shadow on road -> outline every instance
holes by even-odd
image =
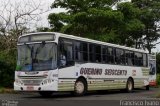
[[[21,94],[28,95],[23,97],[23,98],[28,99],[26,98],[31,99],[38,99],[36,100],[41,99],[52,99],[56,98],[54,99],[63,98],[74,98],[76,97],[70,94],[72,93],[68,92],[56,92],[50,97],[46,97],[48,98],[40,96],[37,92],[31,92],[33,93],[27,92],[21,92]],[[97,97],[103,95],[109,95],[107,96],[112,95],[117,95],[126,94],[130,94],[123,91],[125,90],[110,90],[108,91],[94,91],[88,92],[85,96],[85,97],[89,96],[88,97],[92,96],[96,96]],[[141,89],[136,89],[132,92],[135,93],[140,93],[145,92],[143,93],[147,92],[149,91],[147,91],[143,88]],[[151,89],[150,91],[154,90],[155,89]]]

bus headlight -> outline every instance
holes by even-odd
[[[23,82],[21,80],[17,79],[15,79],[15,83],[18,85],[23,85]]]

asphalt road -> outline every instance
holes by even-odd
[[[39,95],[38,93],[32,92],[21,92],[14,94],[0,94],[0,106],[121,106],[128,106],[125,101],[132,101],[130,105],[133,105],[133,103],[138,103],[135,105],[142,105],[142,104],[146,106],[150,106],[151,101],[153,101],[155,103],[151,105],[154,106],[160,106],[160,99],[156,98],[157,95],[160,94],[160,88],[152,88],[148,91],[147,91],[143,89],[137,89],[132,93],[125,93],[121,91],[117,90],[104,92],[99,93],[95,92],[89,92],[86,96],[80,97],[75,97],[73,96],[69,93],[55,93],[52,97],[48,98],[44,98]],[[139,103],[141,103],[141,104],[137,104]]]

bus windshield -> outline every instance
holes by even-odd
[[[19,71],[17,70],[24,71],[44,71],[53,69],[57,68],[57,45],[54,43],[38,43],[36,44],[29,44],[19,45],[18,48],[18,57],[17,66],[16,70]]]

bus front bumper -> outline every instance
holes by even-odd
[[[48,84],[44,85],[34,86],[35,85],[31,85],[23,86],[25,85],[20,85],[14,82],[14,90],[17,91],[57,91],[58,89],[57,88],[57,84],[53,83]]]

